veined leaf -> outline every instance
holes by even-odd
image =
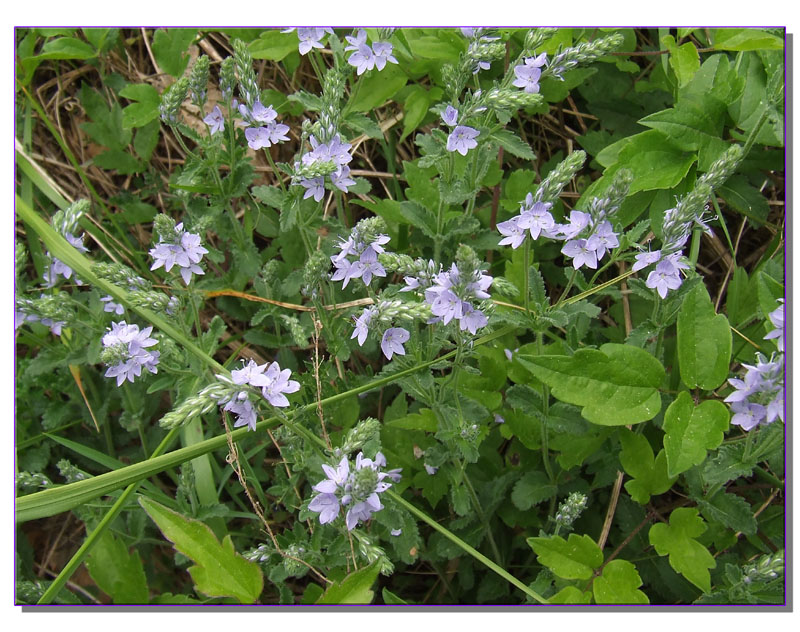
[[[537,377],[551,387],[553,396],[563,401],[583,407],[582,416],[595,424],[611,426],[633,424],[653,418],[660,411],[661,401],[658,389],[665,375],[662,365],[649,353],[633,346],[608,343],[598,349],[580,349],[572,356],[546,356],[518,355],[517,359]]]
[[[370,604],[374,596],[374,592],[371,588],[377,577],[380,568],[378,562],[373,562],[371,565],[351,573],[340,582],[333,583],[316,603],[320,604]]]
[[[194,561],[196,565],[189,568],[189,572],[198,591],[212,597],[234,597],[242,603],[254,603],[261,594],[263,587],[263,575],[257,563],[251,562],[236,554],[230,536],[226,536],[220,544],[209,527],[199,521],[187,518],[145,497],[140,497],[139,503],[158,526],[167,539],[173,543],[176,549]]]
[[[706,400],[696,407],[689,393],[684,391],[670,404],[665,413],[663,428],[665,432],[663,443],[667,461],[669,476],[673,477],[704,461],[708,450],[714,450],[721,444],[729,424],[730,413],[726,405],[716,400]]]
[[[654,524],[649,530],[649,540],[660,556],[669,556],[669,562],[673,569],[682,575],[693,584],[705,592],[709,592],[711,587],[709,569],[715,568],[716,562],[705,546],[699,543],[696,538],[707,530],[707,524],[699,517],[697,508],[682,507],[674,510],[670,516],[668,525],[663,523]]]
[[[700,387],[705,390],[712,390],[720,386],[728,376],[732,344],[732,335],[727,318],[721,314],[716,314],[708,292],[703,284],[698,284],[684,299],[677,322],[678,354],[681,378],[688,388]]]
[[[592,576],[593,570],[599,567],[603,561],[603,555],[598,546],[590,536],[572,533],[566,541],[561,536],[527,538],[527,542],[536,553],[538,561],[543,565],[548,567],[554,574],[565,579],[588,579]]]
[[[601,576],[595,578],[592,584],[595,602],[599,604],[645,604],[650,603],[647,595],[637,588],[642,585],[642,581],[634,565],[626,560],[614,559],[605,565]]]

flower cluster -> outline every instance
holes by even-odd
[[[309,510],[319,513],[320,524],[332,523],[337,517],[341,508],[346,508],[345,522],[348,530],[354,529],[359,522],[365,522],[370,519],[371,515],[383,508],[379,494],[390,488],[392,484],[384,479],[399,482],[401,469],[395,469],[385,472],[381,470],[386,464],[386,460],[382,452],[377,453],[374,460],[364,457],[363,453],[359,452],[352,472],[348,457],[344,455],[335,468],[323,463],[322,468],[327,478],[312,487],[318,493],[309,504]]]
[[[183,223],[179,223],[170,231],[161,231],[160,242],[148,252],[155,260],[151,267],[151,271],[163,266],[167,272],[175,265],[179,266],[184,283],[189,284],[192,274],[204,275],[204,271],[197,265],[208,250],[201,246],[201,239],[199,235],[187,232],[183,228]]]
[[[332,263],[336,269],[331,277],[333,281],[343,280],[343,288],[347,286],[350,280],[361,278],[366,285],[370,284],[373,277],[386,277],[386,271],[378,260],[378,255],[384,252],[383,246],[390,240],[389,236],[380,232],[385,226],[380,218],[361,220],[352,230],[350,235],[346,240],[342,239],[337,246],[341,252],[330,257]]]
[[[277,113],[272,106],[264,106],[259,99],[255,101],[250,109],[244,104],[239,104],[239,112],[246,124],[245,135],[249,147],[254,150],[269,147],[274,144],[289,140],[286,134],[289,130],[289,126],[277,122]]]
[[[106,377],[116,377],[118,386],[122,385],[126,379],[132,383],[135,377],[141,376],[142,367],[156,375],[160,351],[148,351],[148,348],[157,344],[157,340],[149,337],[153,328],[148,327],[140,331],[138,325],[129,325],[124,321],[117,323],[111,322],[112,330],[104,335],[102,341],[104,349],[101,355],[101,360],[106,364],[110,365],[105,374]]]
[[[449,126],[454,128],[448,136],[446,147],[447,151],[453,152],[456,151],[464,157],[470,149],[477,147],[477,142],[475,139],[480,135],[479,131],[471,127],[462,125],[458,125],[458,110],[449,104],[441,116],[443,121]]]
[[[755,366],[743,364],[747,371],[743,380],[732,378],[727,381],[736,389],[724,401],[729,402],[734,413],[731,423],[739,426],[748,431],[762,423],[771,424],[777,417],[784,421],[784,376],[783,355],[773,356],[768,360],[764,355],[756,353],[757,362]]]
[[[326,33],[333,35],[333,30],[328,27],[319,28],[318,26],[311,28],[297,28],[297,32],[299,41],[299,51],[301,55],[306,55],[314,48],[322,49],[324,47],[321,42]],[[294,32],[295,28],[289,28],[281,31],[283,33]]]
[[[499,245],[510,245],[514,249],[518,248],[523,242],[528,230],[532,239],[536,240],[541,236],[555,238],[558,234],[555,221],[549,210],[553,205],[547,202],[534,201],[533,195],[529,193],[520,209],[520,214],[506,221],[497,224],[498,230],[504,238],[500,240]]]
[[[243,368],[231,371],[230,383],[239,386],[248,386],[259,389],[266,400],[274,407],[289,407],[289,402],[285,395],[296,392],[301,388],[299,382],[288,379],[292,376],[290,368],[282,370],[276,361],[269,364],[258,365],[255,361],[250,360]],[[243,389],[230,396],[220,399],[219,404],[224,406],[223,410],[230,412],[238,416],[233,427],[248,426],[250,430],[255,431],[256,421],[256,411],[250,399],[248,390]],[[229,382],[224,376],[216,376],[221,380]]]
[[[431,311],[434,317],[428,322],[435,323],[440,321],[447,325],[453,318],[459,322],[459,327],[462,331],[467,330],[473,335],[481,328],[488,324],[488,318],[483,312],[475,307],[471,301],[478,299],[487,299],[491,296],[487,292],[493,281],[492,277],[477,269],[467,272],[453,262],[449,270],[441,272],[434,276],[432,285],[424,290],[426,302],[430,305]]]
[[[352,157],[350,153],[351,145],[342,142],[339,134],[335,134],[328,143],[320,143],[313,134],[309,137],[309,141],[312,147],[312,151],[305,153],[301,158],[300,164],[295,165],[298,169],[319,167],[324,166],[331,184],[343,192],[347,192],[349,187],[354,185],[355,181],[350,177],[350,169],[347,165],[351,162]],[[300,184],[307,189],[303,197],[305,199],[313,196],[315,201],[320,202],[324,194],[324,185],[325,175],[319,175],[312,177],[301,177]]]
[[[488,34],[483,28],[472,28],[469,27],[460,29],[463,36],[470,40],[466,54],[463,59],[468,65],[471,72],[475,74],[482,70],[489,70],[491,62],[501,57],[505,51],[505,45],[497,40],[501,39],[497,36]]]
[[[408,320],[421,319],[428,319],[431,314],[429,306],[425,303],[419,303],[403,302],[399,300],[380,300],[374,305],[364,309],[360,316],[354,316],[355,325],[351,338],[357,338],[359,345],[363,345],[371,329],[377,330],[381,338],[381,349],[387,359],[391,360],[394,354],[405,355],[405,350],[403,346],[410,338],[410,332],[402,327],[389,327],[383,331],[384,324],[391,324],[393,320],[400,318]]]
[[[542,53],[535,57],[524,58],[524,63],[514,67],[515,80],[511,84],[515,86],[521,88],[527,93],[538,93],[540,90],[539,82],[542,72],[542,67],[546,65],[547,61],[547,57],[546,53]]]
[[[367,35],[365,29],[359,29],[355,36],[344,36],[348,43],[344,50],[347,51],[353,51],[353,53],[348,59],[348,64],[355,67],[358,75],[377,67],[379,71],[383,70],[388,62],[398,64],[397,59],[392,55],[393,47],[391,43],[387,42],[373,42],[372,48],[366,43]]]

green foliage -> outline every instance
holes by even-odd
[[[673,477],[704,461],[708,451],[716,448],[722,443],[724,432],[728,429],[730,413],[724,404],[715,400],[705,400],[695,407],[691,397],[687,392],[681,392],[665,412],[663,428],[665,433],[663,442],[668,466],[668,475]]]
[[[710,578],[709,569],[715,568],[716,563],[706,547],[695,539],[706,531],[707,527],[695,508],[678,508],[673,511],[669,518],[669,524],[657,523],[650,528],[649,540],[660,556],[669,556],[669,565],[693,584],[705,592],[710,592]]]
[[[640,504],[646,504],[652,495],[659,495],[670,489],[675,480],[675,476],[669,476],[667,469],[667,460],[666,451],[661,449],[656,457],[647,438],[640,434],[636,434],[627,430],[620,430],[620,441],[623,449],[620,455],[620,462],[626,473],[633,478],[625,483],[625,488],[634,500]]]
[[[381,568],[376,562],[369,566],[353,572],[340,581],[334,583],[327,588],[325,592],[316,603],[321,604],[370,604],[374,597],[373,585]]]
[[[626,560],[616,559],[605,564],[601,575],[593,580],[592,586],[595,602],[599,604],[648,604],[649,600],[646,594],[638,589],[643,583],[634,565]]]
[[[659,411],[662,403],[658,389],[664,377],[664,369],[653,356],[633,346],[608,343],[596,350],[580,349],[572,356],[519,356],[518,360],[538,378],[550,386],[555,397],[565,402],[583,407],[582,414],[587,420],[597,424],[614,426],[638,423],[653,418]]]
[[[706,390],[712,390],[718,387],[728,376],[732,342],[732,335],[727,318],[721,314],[716,314],[707,290],[701,285],[697,285],[684,299],[678,319],[678,352],[681,380],[690,388],[700,387]]]
[[[220,543],[209,528],[199,521],[188,519],[173,511],[142,496],[139,501],[143,508],[158,526],[167,539],[171,541],[177,550],[191,559],[196,564],[188,569],[197,590],[206,595],[213,597],[233,597],[242,603],[254,603],[259,597],[263,588],[263,576],[257,565],[244,559],[236,554],[229,534]]]
[[[596,543],[587,535],[579,536],[572,532],[566,541],[559,536],[528,538],[527,542],[535,552],[540,563],[547,567],[557,576],[566,579],[588,579],[592,576],[594,569],[598,568],[603,562],[603,555]]]
[[[149,594],[147,582],[141,560],[137,551],[130,553],[124,543],[109,532],[105,532],[93,549],[86,562],[87,568],[92,578],[101,590],[110,596],[115,604],[140,604],[147,603],[149,599]]]

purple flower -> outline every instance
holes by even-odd
[[[742,426],[745,430],[749,430],[762,422],[769,424],[777,418],[784,419],[784,390],[783,355],[773,356],[768,360],[764,355],[756,353],[757,365],[743,365],[747,370],[743,380],[732,378],[727,381],[736,389],[723,400],[730,403],[735,414],[732,423]]]
[[[258,100],[256,100],[253,105],[250,115],[254,121],[262,123],[269,123],[273,121],[277,118],[277,113],[272,106],[265,106]]]
[[[424,467],[428,475],[435,475],[439,468],[437,467],[431,466],[426,463],[425,462]]]
[[[109,296],[102,297],[100,300],[105,303],[104,308],[104,312],[112,313],[116,313],[117,315],[121,315],[125,312],[123,306],[115,302],[114,301],[112,296],[108,295]]]
[[[320,41],[324,36],[326,32],[332,33],[332,30],[328,28],[298,28],[297,31],[298,37],[300,41],[299,46],[299,51],[301,55],[305,55],[313,49],[311,48],[324,48]]]
[[[661,257],[661,251],[659,250],[649,252],[644,252],[640,253],[635,256],[636,262],[632,267],[632,271],[637,271],[644,268],[649,265],[658,262]]]
[[[348,59],[348,64],[352,66],[356,67],[358,76],[362,74],[367,70],[371,70],[375,67],[376,61],[373,51],[367,44],[362,44],[358,46],[358,49]],[[385,66],[385,60],[383,62]]]
[[[143,367],[153,374],[157,373],[157,366],[160,354],[158,351],[147,351],[147,348],[157,344],[157,340],[149,337],[153,327],[148,327],[140,331],[138,325],[129,325],[124,321],[117,323],[111,322],[112,330],[104,335],[102,341],[104,348],[116,362],[106,370],[105,377],[117,377],[117,386],[121,386],[125,380],[134,383],[134,377],[140,376]]]
[[[373,276],[380,277],[386,277],[386,272],[383,266],[377,261],[364,263],[359,261],[363,267],[362,270],[361,277],[365,285],[369,285]]]
[[[392,55],[393,47],[391,43],[387,42],[374,42],[372,47],[374,52],[374,60],[375,66],[380,72],[385,67],[387,62],[397,64],[399,63],[396,58]]]
[[[597,260],[601,259],[605,254],[606,250],[610,250],[619,246],[619,243],[617,235],[613,230],[611,223],[608,221],[603,221],[595,230],[593,236],[596,240],[597,246],[596,250]]]
[[[245,131],[245,136],[248,142],[248,146],[253,150],[257,150],[270,147],[272,144],[271,136],[269,130],[265,127],[248,127]]]
[[[782,304],[773,311],[769,313],[768,317],[772,326],[776,328],[767,334],[763,339],[773,339],[777,338],[777,347],[780,352],[784,352],[785,348],[784,343],[784,322],[785,318],[784,309],[784,299],[777,299]]]
[[[320,202],[324,195],[324,178],[320,176],[310,179],[301,179],[300,184],[306,188],[303,199],[306,199],[313,196],[315,201]]]
[[[570,220],[569,224],[559,226],[559,231],[566,240],[572,239],[582,232],[589,224],[591,220],[591,215],[577,210],[570,211]]]
[[[48,257],[51,257],[52,261],[50,265],[43,274],[46,287],[54,287],[59,275],[69,280],[73,274],[73,270],[68,266],[58,259],[51,256],[48,251]],[[74,248],[83,253],[88,252],[88,248],[83,245],[83,240],[84,236],[77,237],[69,233],[65,233],[64,237]],[[75,276],[75,283],[83,286],[83,282]]]
[[[348,187],[355,185],[357,183],[350,176],[350,169],[346,166],[342,166],[339,170],[330,175],[331,183],[337,188],[344,192],[348,192]]]
[[[766,419],[766,409],[763,405],[747,402],[736,402],[731,405],[734,414],[731,420],[731,424],[740,426],[745,430],[750,430],[757,426],[762,421]]]
[[[188,286],[192,274],[204,275],[204,271],[197,265],[208,250],[201,246],[201,236],[184,231],[183,224],[179,223],[176,227],[175,243],[161,241],[148,253],[155,259],[151,271],[163,267],[169,272],[173,266],[177,265],[181,268],[180,272],[184,281]]]
[[[242,385],[247,384],[256,388],[261,388],[267,385],[269,381],[264,373],[268,365],[258,365],[252,358],[242,369],[230,371],[233,384]]]
[[[498,245],[511,245],[512,249],[518,248],[524,241],[526,234],[525,229],[519,223],[519,215],[509,220],[497,224],[497,229],[504,237],[499,241]]]
[[[482,328],[488,324],[488,319],[482,311],[473,308],[468,302],[462,302],[462,309],[463,315],[459,322],[460,330],[468,330],[471,334],[475,335],[478,329]]]
[[[291,370],[287,369],[281,370],[277,362],[272,362],[267,369],[265,375],[267,382],[262,388],[262,393],[269,403],[276,407],[285,407],[289,406],[289,402],[283,393],[292,393],[297,392],[300,388],[300,384],[296,381],[288,379],[291,375]]]
[[[592,242],[592,237],[589,240],[583,239],[568,241],[562,248],[561,252],[565,255],[573,259],[572,264],[576,270],[584,265],[593,269],[597,269],[597,255],[594,247],[597,242]]]
[[[409,340],[410,334],[405,328],[388,328],[384,334],[381,341],[381,348],[387,359],[391,360],[394,354],[405,355],[403,344]]]
[[[363,346],[368,334],[369,330],[368,328],[372,318],[377,311],[375,307],[365,308],[360,317],[354,317],[355,323],[354,331],[350,339],[358,337],[359,346]]]
[[[308,506],[309,510],[319,513],[320,524],[326,524],[332,522],[339,515],[340,504],[339,500],[335,494],[329,493],[320,493],[312,499]]]
[[[345,40],[350,44],[343,49],[346,51],[358,51],[361,45],[366,44],[367,36],[365,29],[358,29],[356,36],[345,36]]]
[[[442,120],[449,126],[452,127],[457,125],[458,114],[458,110],[449,104],[441,115]]]
[[[463,156],[467,155],[468,150],[477,147],[477,142],[475,139],[480,135],[479,131],[471,127],[465,126],[456,126],[448,137],[446,147],[447,151],[453,152],[456,151]]]
[[[680,253],[673,253],[660,261],[657,265],[654,271],[649,274],[646,283],[647,287],[657,290],[662,299],[665,298],[668,291],[679,288],[682,283],[682,279],[680,273],[680,269],[688,269],[688,266],[680,261]]]
[[[210,133],[212,136],[218,132],[224,131],[224,118],[220,108],[217,104],[208,115],[202,120],[210,127]]]
[[[500,415],[496,413],[494,415],[494,420],[496,424],[501,424],[505,423],[505,419]]]
[[[514,67],[514,71],[516,79],[512,82],[514,86],[523,88],[525,93],[538,93],[540,90],[539,81],[541,74],[541,68],[532,66],[526,64],[524,65],[518,65]]]
[[[246,398],[242,400],[234,399],[226,403],[222,410],[230,412],[238,416],[234,423],[234,427],[248,426],[250,431],[255,431],[257,418],[256,412],[251,402]]]
[[[402,533],[402,529],[393,529],[391,530],[390,531],[390,535],[393,536],[400,536]]]
[[[519,226],[523,229],[529,229],[532,239],[536,240],[542,234],[551,231],[555,226],[555,222],[549,210],[553,205],[550,203],[535,202],[529,209],[522,210],[518,220]]]
[[[448,324],[453,318],[460,320],[463,315],[463,301],[453,292],[448,289],[437,293],[438,295],[430,302],[432,314],[442,319],[444,324]],[[426,292],[426,298],[429,298],[427,292],[434,292],[433,288]]]

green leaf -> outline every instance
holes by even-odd
[[[738,495],[719,490],[713,496],[696,499],[699,509],[707,519],[715,521],[734,531],[743,533],[747,535],[755,535],[758,529],[757,522],[753,514],[753,509],[746,499]]]
[[[400,140],[401,142],[419,126],[427,114],[431,103],[429,93],[425,89],[420,86],[414,86],[415,89],[407,96],[404,105],[403,129]]]
[[[692,153],[686,153],[670,143],[668,138],[655,129],[624,139],[624,145],[620,148],[617,165],[632,170],[634,177],[629,193],[658,189],[671,189],[678,185],[688,172],[697,157]],[[600,159],[617,146],[616,142],[603,150],[597,159],[602,164],[606,164]]]
[[[346,576],[342,581],[333,583],[316,603],[321,604],[367,604],[371,603],[375,593],[371,588],[376,580],[380,567],[377,561],[370,565]]]
[[[186,68],[189,58],[187,54],[187,50],[197,37],[197,31],[191,29],[171,28],[167,30],[158,29],[153,36],[152,51],[157,63],[163,71],[176,78],[181,76]]]
[[[72,37],[63,37],[46,42],[43,46],[40,54],[36,56],[39,59],[89,59],[96,56],[97,52],[93,47],[79,39]]]
[[[265,29],[262,33],[259,38],[251,42],[248,46],[249,51],[254,59],[266,59],[276,61],[282,60],[293,51],[297,49],[298,43],[296,35],[292,34],[282,34],[279,29]]]
[[[343,122],[348,126],[357,131],[366,135],[370,138],[377,139],[381,139],[385,136],[381,130],[379,125],[369,117],[359,113],[353,112],[346,117]]]
[[[525,511],[529,509],[533,506],[551,498],[557,493],[557,486],[551,483],[549,479],[545,473],[536,471],[525,472],[525,475],[515,483],[511,496],[511,500],[518,509]]]
[[[690,394],[684,391],[670,404],[665,413],[663,428],[665,435],[663,441],[668,467],[668,475],[673,477],[704,461],[708,450],[717,449],[724,439],[724,432],[728,429],[730,415],[728,407],[718,400],[706,400],[696,407]]]
[[[699,151],[698,167],[705,171],[730,145],[721,138],[726,114],[725,104],[712,96],[706,96],[699,98],[688,95],[678,101],[674,107],[654,113],[641,119],[638,123],[660,131],[679,149],[687,151]]]
[[[581,414],[589,421],[600,425],[615,426],[634,424],[653,418],[660,410],[661,400],[658,388],[665,376],[664,368],[653,356],[641,349],[628,345],[606,343],[598,349],[580,349],[572,356],[543,356],[517,355],[518,361],[539,379],[551,387],[554,396],[562,401],[584,407]]]
[[[236,554],[229,534],[224,538],[221,545],[209,527],[199,521],[187,518],[145,497],[140,497],[139,502],[167,539],[173,543],[176,549],[191,559],[197,565],[189,567],[189,572],[194,582],[196,590],[210,597],[234,597],[242,603],[254,603],[261,594],[263,587],[263,576],[258,564],[251,562]]]
[[[592,577],[593,571],[603,563],[603,554],[592,538],[587,535],[579,536],[573,532],[566,541],[561,536],[527,538],[527,542],[536,553],[539,563],[549,568],[555,574],[564,579],[588,579]]]
[[[656,458],[647,438],[640,434],[636,434],[626,429],[620,429],[620,441],[623,448],[619,456],[620,462],[626,473],[633,478],[625,483],[625,488],[633,500],[640,504],[646,504],[652,495],[659,495],[670,489],[676,478],[668,476],[666,455],[664,450],[660,450]]]
[[[567,586],[548,599],[548,603],[555,604],[587,604],[591,603],[592,593],[582,591],[574,586]]]
[[[673,69],[680,87],[689,82],[700,66],[699,54],[695,46],[692,42],[688,42],[680,46],[676,46],[674,38],[670,36],[662,38],[662,43],[664,43],[670,51],[670,57],[669,62]]]
[[[145,162],[149,162],[153,152],[158,143],[160,135],[160,124],[158,120],[154,120],[148,124],[141,127],[136,132],[133,143],[134,149],[137,155]]]
[[[112,598],[114,604],[148,604],[149,594],[146,578],[138,552],[130,553],[122,540],[115,538],[110,532],[105,531],[86,559],[86,565],[90,575],[100,589]]]
[[[144,164],[131,154],[123,150],[115,149],[110,149],[95,156],[93,160],[94,164],[104,169],[111,170],[115,170],[120,174],[126,175],[141,172],[144,168]]]
[[[722,384],[728,376],[732,345],[732,335],[727,318],[721,314],[716,314],[710,297],[704,285],[698,283],[684,298],[677,322],[678,355],[681,378],[689,389],[699,387],[705,390],[713,390]]]
[[[398,65],[390,64],[383,71],[370,73],[359,79],[354,88],[353,96],[345,108],[345,112],[369,112],[379,107],[396,94],[406,84],[408,77]]]
[[[381,592],[384,604],[389,605],[408,605],[409,603],[398,596],[384,587]]]
[[[496,142],[505,150],[513,155],[523,159],[533,161],[536,157],[529,145],[515,134],[509,130],[502,129],[493,132],[487,138]]]
[[[261,202],[269,206],[278,210],[283,210],[286,201],[286,197],[285,193],[275,186],[261,185],[252,188],[252,194]]]
[[[595,578],[592,584],[596,604],[648,604],[649,600],[646,594],[637,588],[643,584],[634,564],[623,560],[615,559],[605,565],[601,576]]]
[[[727,179],[725,184],[715,189],[727,204],[753,221],[756,226],[762,226],[766,221],[770,210],[768,201],[758,189],[750,185],[746,177],[739,175],[735,175]]]
[[[122,122],[124,127],[129,128],[142,127],[158,118],[160,113],[159,108],[161,101],[161,97],[157,90],[150,84],[129,84],[118,93],[123,97],[135,102],[124,108],[122,112]]]
[[[711,591],[709,569],[716,568],[716,561],[705,547],[695,539],[707,530],[707,526],[699,515],[697,508],[676,508],[670,516],[668,525],[663,523],[654,524],[649,530],[649,541],[655,548],[657,553],[662,557],[668,555],[670,566],[693,584],[705,592]]]
[[[783,299],[785,295],[785,290],[782,284],[764,271],[759,271],[757,275],[757,287],[758,303],[761,309],[762,314],[766,316],[773,311],[779,306],[778,299]]]
[[[771,50],[783,50],[784,44],[782,39],[761,29],[747,28],[719,28],[712,30],[713,47],[720,50],[745,51],[766,49]]]

